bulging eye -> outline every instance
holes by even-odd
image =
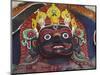
[[[51,39],[51,35],[50,34],[46,34],[45,36],[44,34],[44,39],[46,40],[50,40]]]
[[[65,40],[66,39],[70,37],[69,36],[67,33],[63,33],[62,36]]]

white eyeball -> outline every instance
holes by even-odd
[[[51,35],[50,34],[46,34],[45,36],[44,34],[44,39],[46,40],[50,40],[51,39]]]
[[[70,37],[69,36],[67,33],[63,33],[62,36],[65,40],[66,39]]]

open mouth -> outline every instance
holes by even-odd
[[[71,48],[72,44],[67,43],[65,44],[57,44],[52,46],[53,49],[67,49]]]
[[[64,49],[64,46],[63,45],[55,45],[52,47],[54,51],[55,52],[59,53],[62,52],[62,49]]]
[[[50,52],[61,53],[65,53],[69,52],[69,50],[72,46],[72,44],[70,43],[64,43],[58,44],[60,43],[56,44],[58,43],[54,44],[51,44],[43,46],[46,51]]]
[[[55,51],[53,52],[60,53],[66,52],[71,48],[72,44],[65,43],[67,44],[59,44],[61,45],[57,44],[52,46],[52,49]]]

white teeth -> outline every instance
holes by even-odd
[[[63,46],[55,46],[52,48],[63,48]]]

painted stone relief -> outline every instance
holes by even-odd
[[[77,5],[67,4],[49,3],[29,2],[22,2],[17,4],[16,6],[12,7],[12,73],[31,73],[50,72],[66,71],[77,70],[82,70],[95,69],[96,67],[96,19],[96,11],[97,10],[93,11],[88,8],[86,8],[86,5]],[[96,6],[89,6],[87,7],[92,7],[96,8]],[[14,1],[15,5],[17,1]]]

